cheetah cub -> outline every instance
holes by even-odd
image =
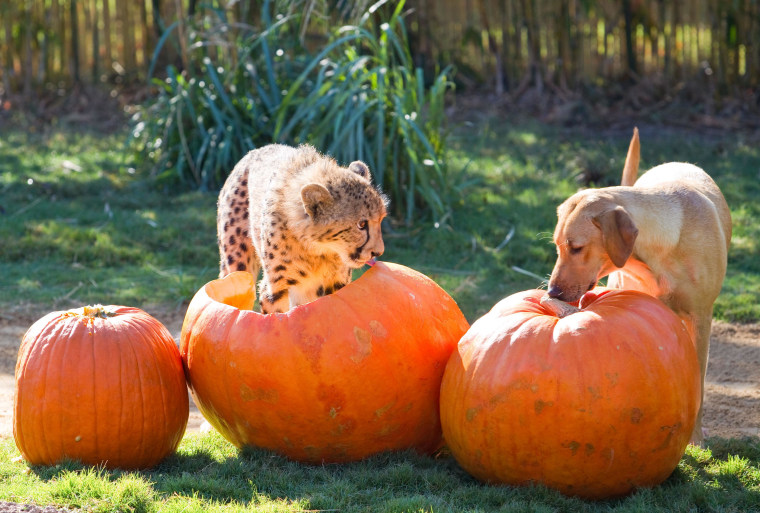
[[[263,276],[259,284],[259,300],[262,313],[282,312],[337,290],[351,281],[351,269],[360,267],[384,251],[380,222],[386,215],[387,198],[371,184],[369,168],[362,162],[354,161],[346,168],[339,166],[334,159],[322,155],[310,146],[292,147],[274,144],[251,151],[239,161],[226,181],[219,195],[217,225],[220,256],[220,278],[240,269],[256,275],[263,268]]]

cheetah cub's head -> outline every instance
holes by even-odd
[[[361,161],[352,162],[347,168],[340,167],[331,160],[325,164],[325,181],[321,183],[309,183],[301,188],[301,197],[306,215],[310,218],[308,233],[312,246],[323,254],[337,254],[346,266],[353,268],[359,268],[375,257],[382,255],[384,251],[384,244],[381,231],[381,221],[385,217],[388,200],[372,183],[368,167]]]

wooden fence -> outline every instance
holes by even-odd
[[[155,7],[161,3],[154,1],[83,0],[31,0],[15,1],[1,0],[0,7],[0,70],[4,90],[30,92],[36,87],[62,84],[66,86],[76,82],[94,83],[116,78],[144,77],[160,31],[159,17]]]
[[[701,75],[711,77],[720,95],[730,95],[741,89],[756,88],[760,82],[760,0],[411,0],[406,3],[415,56],[426,65],[456,63],[459,79],[467,85],[486,85],[497,92],[516,91],[530,86],[574,89],[585,84],[606,85],[627,77],[658,77],[669,85]],[[153,52],[166,26],[203,7],[193,0],[0,0],[0,91],[33,93],[43,87],[68,87],[77,82],[130,81],[145,79]],[[234,10],[242,22],[258,15],[261,1],[214,0],[213,4]],[[302,8],[312,8],[319,0],[300,0]]]
[[[636,78],[656,75],[668,83],[688,80],[698,74],[711,75],[725,94],[730,87],[756,87],[760,81],[760,0],[632,0],[610,1],[572,0],[418,0],[415,15],[418,52],[436,59],[454,61],[474,79],[490,83],[498,91],[546,83],[562,87],[575,87],[582,83],[604,83],[626,77]]]

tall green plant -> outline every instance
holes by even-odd
[[[411,224],[417,215],[418,207],[425,207],[439,221],[450,209],[452,188],[444,159],[445,133],[444,98],[452,85],[450,68],[442,71],[427,85],[421,69],[414,66],[403,16],[404,1],[389,9],[382,0],[369,7],[355,23],[334,29],[323,46],[310,52],[300,40],[303,16],[298,10],[276,15],[278,3],[263,2],[259,27],[228,21],[225,9],[209,9],[184,32],[188,35],[188,67],[181,73],[170,66],[165,80],[154,80],[159,92],[133,118],[133,136],[141,143],[139,155],[162,180],[179,181],[190,187],[209,189],[218,187],[240,157],[248,150],[272,142],[295,144],[307,143],[345,163],[359,158],[368,162],[377,182],[390,194],[395,215]]]
[[[385,21],[371,14],[382,2],[375,4],[362,17],[358,24],[339,28],[332,44],[312,60],[311,65],[317,72],[317,79],[307,85],[306,80],[314,74],[308,67],[288,91],[277,119],[274,135],[277,140],[308,141],[345,162],[355,158],[365,159],[374,171],[377,182],[388,190],[395,204],[395,211],[408,222],[412,222],[415,206],[420,202],[429,207],[436,218],[444,216],[449,207],[451,186],[443,160],[444,132],[444,96],[451,85],[449,68],[438,74],[430,87],[426,86],[422,70],[415,67],[409,49],[407,32],[402,14],[404,2],[400,1]]]
[[[299,54],[290,49],[297,46],[297,22],[289,15],[273,19],[268,15],[270,2],[265,2],[260,28],[228,20],[227,10],[211,8],[187,25],[183,33],[187,35],[187,68],[181,72],[173,65],[167,67],[165,79],[152,79],[158,91],[133,117],[132,136],[138,143],[138,157],[159,181],[172,183],[179,181],[188,188],[207,190],[218,188],[239,158],[249,150],[272,141],[272,121],[277,114],[283,85],[291,82],[301,68]],[[155,63],[164,45],[180,25],[177,21],[167,29],[158,45],[153,59]],[[285,58],[285,50],[294,55],[294,60]]]

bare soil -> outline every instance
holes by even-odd
[[[62,513],[78,511],[81,510],[62,509],[52,506],[40,506],[32,504],[22,504],[0,501],[0,513]]]
[[[732,324],[715,321],[713,325],[707,377],[704,425],[709,436],[728,438],[755,437],[760,436],[760,324]],[[0,438],[12,436],[12,423],[14,380],[13,375],[18,349],[23,335],[33,322],[45,313],[19,309],[0,313]],[[185,308],[169,310],[164,308],[154,309],[144,309],[165,324],[178,342]],[[191,432],[200,430],[203,418],[191,400],[190,417],[187,430]]]

